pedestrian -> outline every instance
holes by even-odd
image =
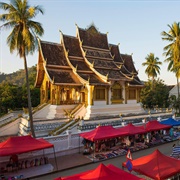
[[[13,165],[12,166],[12,170],[16,169],[17,170],[19,165],[18,156],[15,154],[14,154],[10,157],[9,164]]]

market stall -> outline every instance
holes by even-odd
[[[97,128],[91,131],[83,133],[80,134],[80,136],[84,138],[82,142],[84,145],[84,155],[92,155],[87,157],[94,161],[99,160],[100,160],[119,155],[122,155],[127,152],[123,149],[119,147],[116,148],[117,151],[115,152],[113,148],[114,147],[118,144],[121,143],[121,138],[118,137],[126,136],[129,134],[126,132],[122,132],[116,129],[111,126],[98,126]]]
[[[17,156],[23,153],[25,153],[39,150],[43,150],[49,148],[53,148],[55,158],[55,162],[56,160],[55,152],[54,147],[54,145],[43,139],[36,139],[32,137],[29,135],[25,136],[21,136],[11,137],[9,138],[5,141],[1,143],[0,144],[0,157],[5,156],[10,156],[15,155]],[[43,156],[44,157],[41,157],[29,160],[30,159],[19,159],[17,169],[17,174],[19,169],[23,170],[24,168],[24,174],[27,170],[27,168],[32,167],[38,167],[40,175],[43,171],[43,169],[46,169],[44,165],[42,169],[37,166],[42,165],[48,164],[46,165],[49,166],[47,156],[46,158],[43,153]],[[5,167],[1,167],[2,172],[0,173],[7,174],[12,174],[7,168],[9,164],[9,162],[8,161]],[[57,167],[57,162],[54,163],[56,163],[56,169]],[[52,169],[52,165],[51,167],[51,171]],[[0,164],[4,165],[3,163]],[[14,176],[14,171],[13,174]]]
[[[160,122],[161,124],[175,126],[180,126],[180,121],[174,120],[173,118],[169,118],[166,120],[164,120]]]
[[[167,156],[163,154],[157,149],[153,153],[146,156],[144,156],[134,160],[131,160],[132,166],[132,170],[139,173],[156,180],[161,180],[169,178],[175,176],[179,173],[180,173],[180,161],[174,158]],[[126,168],[126,163],[125,161],[122,165],[122,166]]]
[[[122,170],[111,164],[106,166],[105,165],[101,163],[98,167],[92,170],[88,170],[88,171],[77,174],[71,176],[63,177],[59,177],[53,180],[80,180],[85,179],[102,180],[107,180],[111,179],[116,180],[122,180],[127,179],[134,180],[138,180],[143,179],[136,176]]]

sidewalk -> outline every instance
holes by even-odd
[[[58,171],[60,171],[74,167],[79,166],[86,164],[93,163],[92,161],[82,154],[78,153],[74,154],[73,154],[61,156],[56,157],[57,161],[58,169]],[[49,158],[49,162],[54,166],[54,170],[57,171],[56,168],[56,164],[54,158],[50,159]]]

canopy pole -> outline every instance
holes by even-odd
[[[93,161],[94,163],[95,151],[95,142],[94,140],[94,143],[93,147],[94,145],[93,152]]]
[[[80,134],[79,136],[79,155],[80,153]]]
[[[54,156],[55,160],[56,168],[58,170],[57,160],[55,152],[55,149],[53,145]]]

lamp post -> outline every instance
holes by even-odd
[[[156,119],[160,122],[161,121],[161,117],[160,116]]]
[[[123,121],[121,112],[119,115],[121,123]]]
[[[146,119],[144,119],[146,118],[142,119],[142,122],[144,126],[144,130],[146,127]]]

